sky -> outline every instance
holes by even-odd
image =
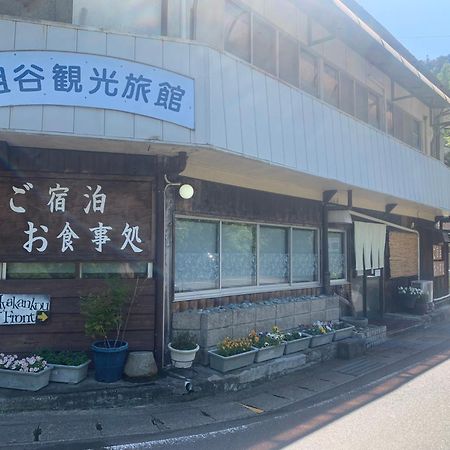
[[[356,0],[364,8],[398,39],[409,51],[419,59],[425,59],[428,55],[431,60],[438,56],[450,54],[450,0]]]

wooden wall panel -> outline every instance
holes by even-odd
[[[93,339],[84,335],[84,319],[80,312],[80,296],[105,288],[105,282],[98,280],[12,280],[0,281],[0,292],[11,293],[43,293],[51,296],[50,319],[46,323],[39,325],[0,326],[0,352],[31,352],[44,348],[59,350],[67,349],[76,350],[88,350]],[[129,343],[130,350],[153,350],[154,344],[155,314],[155,292],[153,280],[139,280],[138,295],[132,307],[125,338]],[[135,280],[124,280],[131,287],[135,287]]]

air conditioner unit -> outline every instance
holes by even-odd
[[[416,281],[411,281],[411,286],[415,288],[419,288],[423,291],[427,298],[427,302],[433,302],[433,281],[427,280],[414,280]]]

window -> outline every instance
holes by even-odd
[[[276,76],[276,34],[275,29],[266,23],[255,17],[253,19],[253,64],[262,69]]]
[[[148,0],[144,2],[140,0],[129,0],[125,2],[122,0],[73,0],[73,20],[75,25],[90,26],[110,30],[131,33],[153,35],[161,35],[161,17],[162,11],[161,4],[161,0]]]
[[[299,50],[297,42],[293,39],[281,33],[279,35],[279,75],[281,79],[295,86],[299,87]]]
[[[317,97],[318,95],[318,63],[317,58],[308,52],[302,51],[301,54],[300,72],[301,80],[301,88],[307,92]]]
[[[76,277],[76,263],[41,263],[35,262],[25,263],[19,262],[21,263],[7,263],[6,270],[6,279],[68,279]]]
[[[192,30],[192,21],[195,19],[192,15],[193,12],[194,0],[167,0],[167,36],[187,39],[191,38]]]
[[[318,234],[317,230],[299,229],[292,229],[292,282],[309,282],[318,281]]]
[[[367,123],[368,121],[368,92],[367,88],[363,86],[356,82],[355,91],[355,116],[359,119]]]
[[[311,283],[319,281],[318,265],[318,229],[303,229],[285,226],[250,224],[208,219],[177,218],[175,228],[175,293],[180,294],[194,292],[227,289],[243,289],[245,293],[263,286],[276,285],[288,286],[292,283]]]
[[[345,232],[330,231],[328,234],[328,244],[329,262],[330,280],[339,280],[346,279],[346,263],[345,240]]]
[[[288,282],[289,270],[288,237],[288,228],[283,228],[260,226],[260,240],[259,244],[260,254],[260,284],[271,284],[284,283]]]
[[[354,82],[352,78],[342,72],[340,75],[340,91],[339,89],[340,97],[340,108],[344,111],[349,114],[354,115],[355,109],[355,95]]]
[[[251,58],[250,29],[250,13],[247,11],[239,7],[231,1],[227,1],[225,7],[225,21],[224,25],[225,41],[225,50],[244,60],[250,62]]]
[[[328,103],[336,107],[340,106],[339,105],[339,74],[337,70],[326,64],[325,63],[323,74],[323,99]]]
[[[379,97],[373,93],[369,92],[368,95],[368,123],[373,126],[379,129],[380,129],[380,106]]]
[[[422,149],[422,128],[421,123],[412,116],[397,106],[390,103],[388,103],[387,108],[388,108],[387,115],[387,125],[389,133],[409,145],[420,150]]]
[[[93,279],[126,278],[146,278],[148,275],[148,262],[89,262],[87,263],[81,263],[81,278]]]
[[[393,111],[393,107],[392,103],[388,102],[387,101],[386,110],[386,128],[388,133],[392,136],[394,136],[394,128]]]
[[[180,219],[176,221],[175,238],[175,288],[177,292],[201,290],[219,288],[219,223],[210,221],[190,220]]]
[[[256,225],[237,224],[229,223],[223,223],[222,228],[222,287],[231,287],[256,285]]]

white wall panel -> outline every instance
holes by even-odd
[[[164,41],[163,46],[163,66],[165,69],[173,71],[180,74],[189,74],[189,70],[190,64],[189,65],[190,46],[186,44],[178,42]],[[190,130],[187,128],[167,122],[163,122],[163,140],[170,142],[186,143],[190,143]],[[154,88],[158,88],[156,85]]]
[[[323,108],[323,104],[320,102],[313,102],[313,119],[314,135],[316,146],[317,174],[325,178],[331,178],[335,179],[336,175],[335,170],[335,160],[336,156],[334,151],[330,152],[327,148],[329,144],[327,141],[327,134],[331,135],[332,139],[334,139],[332,118],[331,117],[331,110]],[[335,143],[333,142],[330,148],[335,148]]]
[[[46,46],[46,27],[43,25],[26,22],[21,22],[16,22],[15,47],[16,50],[44,50]]]
[[[209,95],[209,78],[208,55],[208,51],[206,47],[195,45],[190,45],[190,65],[189,74],[195,81],[195,129],[191,131],[191,141],[200,144],[205,144],[210,142],[209,133],[209,117],[210,105],[208,101]],[[254,113],[250,116],[254,117]]]
[[[257,157],[258,155],[257,134],[256,136],[255,102],[253,93],[252,72],[249,66],[242,63],[238,63],[237,67],[239,90],[238,96],[240,101],[240,111],[242,123],[242,145],[244,154],[253,157]]]
[[[15,21],[3,20],[0,19],[0,51],[14,49],[15,35]]]
[[[225,122],[227,142],[227,148],[232,151],[242,153],[242,136],[241,129],[246,126],[247,118],[243,118],[241,123],[240,104],[237,71],[237,61],[225,55],[221,55],[221,61],[222,75],[224,103]]]
[[[272,154],[272,162],[280,164],[284,164],[284,154],[283,131],[281,121],[281,109],[279,87],[280,84],[272,78],[266,75],[266,83],[268,107],[269,121],[270,139]]]
[[[66,27],[48,27],[47,32],[47,36],[46,49],[54,51],[68,51],[72,52],[76,51],[76,36],[77,34],[75,29]]]
[[[297,121],[293,114],[293,111],[291,97],[291,89],[287,86],[283,84],[280,84],[280,94],[281,114],[281,118],[283,134],[283,140],[285,164],[290,167],[294,168],[297,166],[296,161],[294,133],[294,128],[297,124]]]
[[[272,160],[272,152],[270,140],[269,123],[269,117],[265,76],[258,71],[252,70],[253,86],[253,91],[255,106],[255,121],[257,137],[258,153],[258,159],[270,161]]]
[[[319,168],[317,156],[318,151],[316,141],[317,128],[315,124],[314,112],[313,107],[313,98],[307,95],[303,95],[303,111],[304,115],[303,117],[306,140],[306,145],[309,169],[311,174],[319,173]]]
[[[42,123],[43,107],[41,106],[35,105],[33,106],[17,106],[11,107],[10,124],[11,129],[23,130],[32,131],[42,131]]]
[[[296,168],[300,171],[308,173],[310,171],[308,162],[308,158],[306,146],[305,129],[303,117],[303,106],[302,97],[297,90],[292,90],[292,100],[294,127],[294,142],[296,154]]]
[[[209,50],[209,95],[209,109],[210,137],[212,145],[225,148],[227,147],[226,136],[226,127],[225,123],[224,102],[222,76],[220,57],[220,55],[217,51]]]
[[[44,131],[54,132],[69,133],[74,133],[74,107],[56,106],[43,106],[43,122],[42,127]]]
[[[0,110],[0,128],[7,129],[10,127],[10,112],[11,108],[9,107],[1,107]]]

